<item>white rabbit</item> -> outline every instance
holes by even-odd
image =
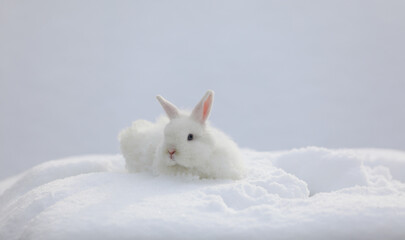
[[[196,175],[203,178],[216,178],[239,179],[244,177],[245,173],[245,167],[242,155],[237,145],[227,136],[222,132],[210,126],[207,121],[213,101],[214,92],[209,90],[202,99],[195,107],[191,114],[181,111],[171,103],[160,96],[156,96],[168,116],[159,118],[156,123],[152,123],[145,120],[138,120],[133,122],[132,126],[122,131],[119,135],[119,139],[122,153],[126,160],[126,166],[129,171],[134,172],[149,170],[156,174],[189,174]]]

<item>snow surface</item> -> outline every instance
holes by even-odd
[[[258,152],[251,150],[244,150],[249,172],[248,177],[238,181],[207,179],[199,179],[193,176],[155,176],[147,172],[132,174],[126,173],[123,156],[117,155],[84,156],[46,162],[0,184],[0,239],[193,239],[270,239],[381,239],[405,239],[405,152],[375,149],[339,150],[311,147],[281,152]]]

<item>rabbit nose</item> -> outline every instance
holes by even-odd
[[[177,151],[174,149],[169,149],[168,152],[170,155],[170,159],[174,160],[173,159],[173,154]]]

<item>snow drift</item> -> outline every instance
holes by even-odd
[[[169,176],[155,176],[146,172],[130,174],[125,171],[125,162],[122,156],[86,156],[46,162],[0,184],[0,239],[190,239],[244,239],[248,238],[259,239],[343,239],[348,237],[356,239],[405,239],[405,152],[372,149],[352,150],[334,150],[311,147],[282,152],[257,152],[249,150],[243,151],[248,167],[248,177],[239,181],[200,179],[192,175]]]

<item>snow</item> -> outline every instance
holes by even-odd
[[[205,239],[209,238],[222,239],[326,239],[405,239],[405,152],[381,149],[332,149],[310,147],[279,152],[259,152],[251,150],[243,150],[249,173],[245,179],[236,181],[226,180],[204,179],[189,175],[171,176],[155,176],[147,172],[128,174],[124,168],[125,162],[121,155],[81,156],[46,162],[0,183],[0,190],[4,191],[0,197],[0,239]]]

